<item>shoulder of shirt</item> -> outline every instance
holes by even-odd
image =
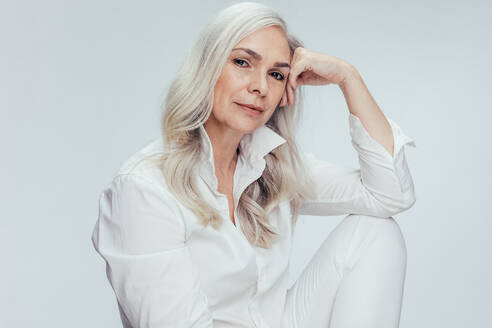
[[[123,181],[133,181],[132,186],[136,185],[145,187],[145,190],[151,190],[158,193],[162,201],[166,202],[167,206],[175,213],[180,213],[181,209],[179,205],[179,201],[169,189],[165,181],[164,176],[160,168],[159,162],[160,156],[164,151],[163,141],[161,137],[153,139],[135,152],[122,163],[116,173],[113,177],[112,182],[108,188],[113,190],[116,186],[120,186]]]
[[[158,137],[153,139],[135,152],[121,164],[114,177],[113,180],[125,177],[137,177],[149,184],[160,189],[168,190],[167,185],[166,187],[164,176],[160,168],[159,163],[160,155],[162,155],[164,148],[162,137]]]

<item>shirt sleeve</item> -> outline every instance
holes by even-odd
[[[194,327],[199,328],[212,327],[212,317],[206,296],[202,290],[190,256],[189,250],[185,242],[185,225],[183,219],[176,214],[177,211],[167,192],[144,177],[132,174],[116,176],[110,186],[100,195],[99,217],[93,231],[92,240],[94,247],[106,262],[106,274],[116,296],[121,319],[124,327],[179,327],[183,328]]]
[[[349,125],[352,144],[358,155],[359,169],[337,165],[318,159],[311,153],[304,153],[305,162],[308,170],[314,177],[316,199],[310,199],[302,202],[299,214],[323,216],[328,215],[359,214],[386,217],[395,215],[411,207],[416,201],[413,182],[405,156],[404,146],[409,145],[416,148],[415,142],[403,132],[401,128],[394,121],[387,117],[393,133],[394,141],[394,149],[393,156],[380,144],[370,136],[357,116],[349,113]]]

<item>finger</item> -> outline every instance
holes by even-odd
[[[299,80],[297,78],[302,79],[302,75],[300,78],[299,75],[300,75],[307,69],[308,63],[307,59],[303,58],[301,58],[295,62],[289,74],[288,82],[290,83],[294,90],[298,87]]]
[[[297,77],[301,72],[299,69],[299,67],[301,66],[297,65],[293,67],[289,74],[289,77],[288,82],[292,87],[294,90],[297,86]]]
[[[287,101],[287,97],[286,92],[284,92],[281,99],[280,104],[280,105],[278,106],[283,107],[286,105]]]
[[[295,88],[292,88],[292,105],[295,104],[295,98],[296,100],[295,92]]]
[[[289,76],[289,78],[287,82],[287,87],[292,87],[294,82],[293,83],[294,78],[293,76]]]
[[[289,105],[292,106],[295,102],[295,92],[291,85],[288,86],[289,94]]]
[[[285,90],[287,97],[287,103],[290,107],[290,104],[292,96],[290,93],[290,86],[288,83],[285,88]]]
[[[284,106],[288,106],[289,102],[288,93],[288,84],[286,84],[283,95]]]
[[[293,78],[291,81],[290,85],[295,91],[295,89],[297,86],[297,78]]]

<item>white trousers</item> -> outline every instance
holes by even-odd
[[[350,214],[345,217],[328,236],[317,251],[294,285],[288,290],[282,328],[397,328],[399,324],[406,271],[407,255],[405,242],[399,226],[392,217],[387,218]]]

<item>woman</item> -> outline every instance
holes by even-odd
[[[100,198],[100,214],[92,238],[94,246],[107,263],[107,276],[116,295],[123,327],[398,327],[406,267],[406,247],[398,225],[392,216],[411,207],[415,201],[413,182],[405,159],[403,145],[415,143],[402,132],[397,124],[383,115],[353,66],[336,57],[308,50],[288,32],[285,23],[272,9],[256,3],[244,2],[226,8],[206,27],[168,92],[162,123],[162,137],[149,144],[126,161]],[[360,169],[338,167],[297,149],[294,136],[300,113],[300,86],[338,84],[348,104],[351,141],[359,157]],[[287,287],[289,259],[296,219],[300,215],[347,215],[327,238],[292,288]]]

